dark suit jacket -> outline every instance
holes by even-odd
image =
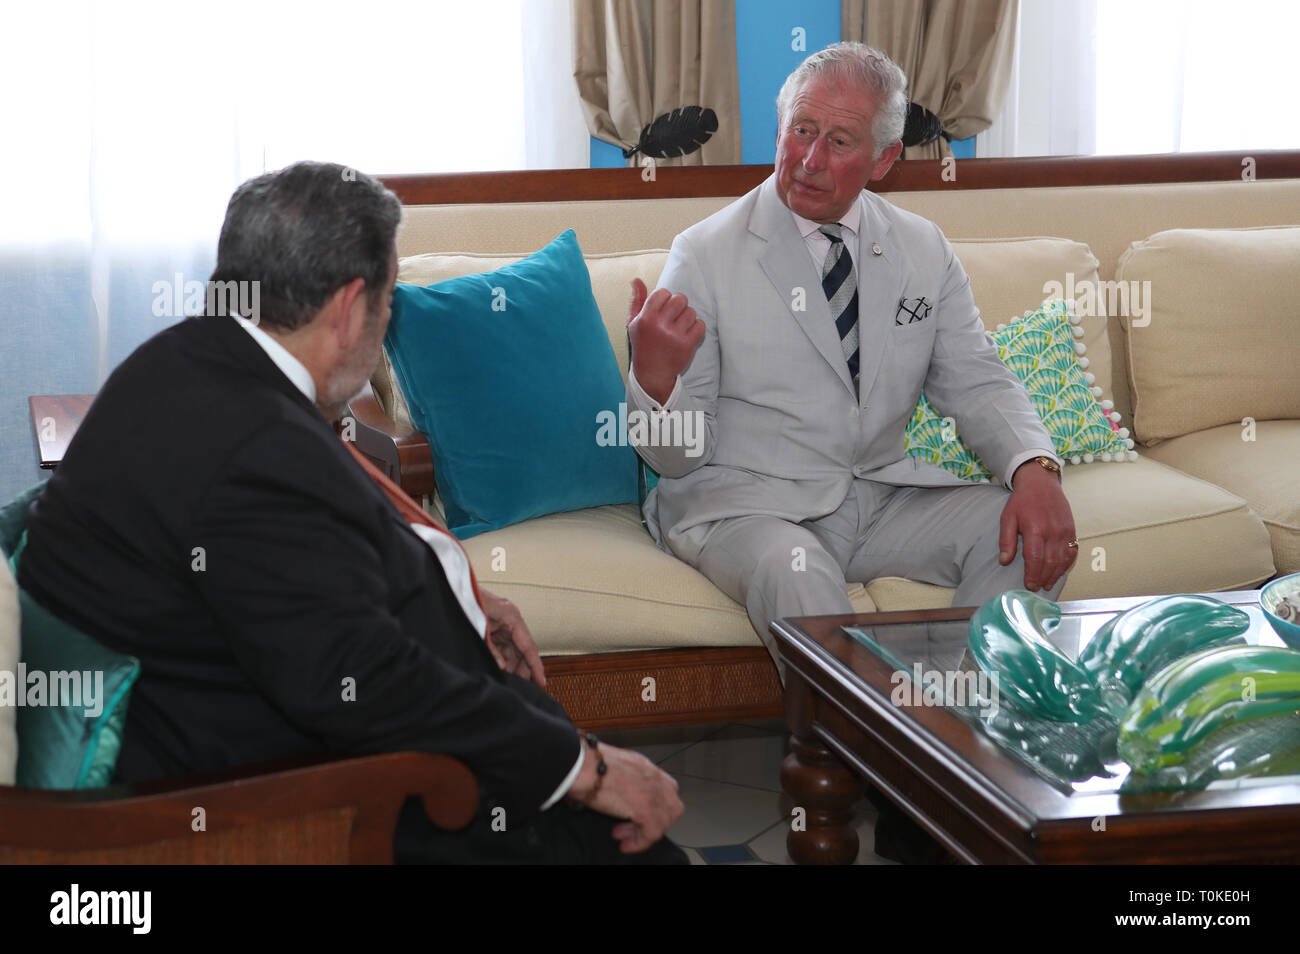
[[[297,755],[420,750],[450,754],[466,762],[495,802],[524,815],[535,812],[571,769],[581,747],[574,728],[547,699],[526,698],[517,677],[505,677],[459,607],[438,561],[351,457],[330,426],[249,335],[229,317],[184,320],[147,341],[112,373],[33,510],[19,580],[40,603],[109,646],[139,658],[143,670],[130,700],[118,778],[137,781]]]

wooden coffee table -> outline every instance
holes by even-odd
[[[841,627],[861,628],[900,661],[928,669],[953,669],[965,649],[971,608],[776,620],[771,627],[786,665],[785,708],[793,745],[781,771],[782,785],[796,809],[786,845],[796,863],[852,863],[858,852],[858,837],[849,824],[865,778],[894,801],[960,859],[972,863],[1206,863],[1300,861],[1300,776],[1215,783],[1204,791],[1133,795],[1116,793],[1114,785],[1082,783],[1065,792],[958,715],[939,705],[894,705],[895,667]],[[1109,617],[1148,598],[1062,602],[1063,620],[1053,639],[1071,654]],[[1281,645],[1257,606],[1257,591],[1208,594],[1246,610],[1253,620],[1247,641]]]

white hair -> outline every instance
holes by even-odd
[[[778,121],[783,127],[793,101],[809,81],[818,76],[833,77],[856,85],[870,93],[878,104],[872,127],[876,159],[888,147],[901,140],[908,110],[907,81],[903,71],[883,53],[862,43],[842,41],[810,55],[788,76],[777,97]]]

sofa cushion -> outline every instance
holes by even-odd
[[[1083,288],[1098,286],[1098,261],[1087,244],[1065,238],[1032,236],[1012,238],[969,238],[951,240],[954,252],[970,279],[972,294],[986,326],[990,331],[1014,317],[1037,308],[1047,298],[1078,298]],[[1112,396],[1113,356],[1107,331],[1107,320],[1103,308],[1081,308],[1083,334],[1079,341],[1086,346],[1085,368],[1092,373],[1108,399]]]
[[[481,585],[516,602],[543,654],[564,654],[669,648],[761,645],[743,609],[692,568],[657,547],[641,525],[635,505],[620,505],[547,516],[474,537],[464,543]],[[876,608],[859,584],[847,590],[856,610],[867,612]]]
[[[1234,423],[1169,439],[1146,451],[1147,455],[1167,465],[1213,483],[1245,499],[1251,508],[1263,521],[1271,537],[1274,564],[1278,573],[1300,572],[1300,493],[1297,489],[1297,465],[1300,460],[1300,421],[1260,421],[1250,428]]]
[[[535,255],[493,271],[450,279],[428,287],[398,284],[385,345],[417,428],[428,437],[450,531],[463,538],[549,513],[637,500],[636,451],[619,439],[601,440],[598,428],[604,415],[616,418],[624,393],[618,365],[591,292],[589,275],[573,232],[568,230]]]
[[[1133,429],[1138,440],[1148,444],[1248,418],[1256,420],[1300,419],[1300,377],[1287,361],[1300,330],[1300,226],[1245,229],[1177,229],[1160,232],[1132,245],[1120,260],[1116,276],[1120,282],[1150,283],[1149,310],[1142,323],[1125,320],[1134,399]]]
[[[1137,459],[1126,430],[1117,431],[1098,400],[1100,389],[1080,364],[1076,338],[1081,320],[1069,303],[1056,299],[1045,302],[1034,313],[1018,317],[990,334],[1001,359],[1022,380],[1049,435],[1055,452],[1069,463],[1093,462],[1094,457],[1106,462]],[[906,432],[906,453],[942,467],[964,479],[988,482],[993,475],[953,429],[951,419],[941,418],[923,393]]]
[[[1166,594],[1176,592],[1221,591],[1250,587],[1270,577],[1274,571],[1268,531],[1243,499],[1217,486],[1144,457],[1122,467],[1093,463],[1065,469],[1064,488],[1074,514],[1081,552],[1060,596],[1062,600]],[[876,604],[884,611],[950,605],[954,590],[896,578],[871,580],[866,590]]]

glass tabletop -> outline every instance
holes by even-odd
[[[1098,718],[1084,724],[1043,720],[1020,711],[998,691],[998,681],[982,671],[969,650],[970,620],[955,620],[840,627],[842,633],[870,650],[893,670],[889,686],[873,686],[876,692],[886,692],[896,707],[941,706],[981,733],[1065,795],[1137,793],[1151,791],[1215,790],[1300,780],[1300,775],[1223,778],[1222,767],[1199,763],[1195,755],[1176,771],[1147,776],[1135,772],[1119,757],[1116,744],[1117,721]],[[1058,627],[1043,635],[1070,660],[1077,660],[1083,647],[1117,611],[1113,609],[1066,609]],[[1236,641],[1259,646],[1284,646],[1256,603],[1229,598],[1230,603],[1250,616],[1250,628]],[[854,673],[854,678],[866,688],[863,676]]]

